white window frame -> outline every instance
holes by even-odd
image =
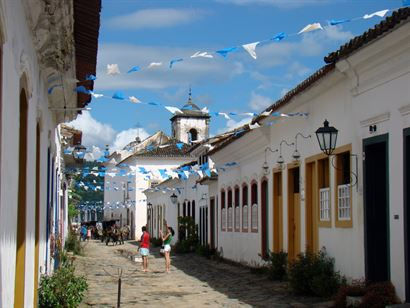
[[[319,191],[320,212],[320,221],[329,221],[331,220],[330,207],[330,188],[328,187],[326,188],[321,188]]]
[[[222,231],[225,231],[226,229],[226,208],[222,208],[221,217],[221,225]]]
[[[232,206],[228,206],[228,230],[231,230],[233,226],[233,208]]]
[[[235,209],[234,214],[235,212],[235,230],[239,230],[240,228],[240,206],[236,206]]]
[[[338,188],[338,220],[341,221],[347,221],[351,220],[351,208],[350,191],[351,185],[349,184],[345,184],[341,185],[338,185],[337,190]]]

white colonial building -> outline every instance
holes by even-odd
[[[192,160],[189,150],[194,142],[208,138],[209,114],[200,110],[192,101],[190,94],[188,102],[181,108],[182,112],[174,115],[171,119],[173,133],[171,137],[160,131],[142,141],[138,139],[127,146],[121,151],[111,154],[106,165],[104,200],[104,220],[116,220],[119,226],[130,225],[132,238],[137,239],[141,236],[141,228],[147,224],[147,203],[144,191],[162,181],[166,172]]]
[[[67,181],[64,174],[63,147],[61,143],[64,137],[56,125],[75,118],[78,112],[75,108],[84,107],[91,98],[87,95],[77,95],[75,91],[76,80],[86,80],[86,74],[95,74],[97,46],[99,26],[100,1],[62,1],[18,0],[8,1],[0,0],[0,193],[0,307],[37,307],[37,292],[40,274],[49,274],[57,264],[59,252],[63,244],[67,229]],[[92,80],[82,85],[92,89]]]
[[[410,8],[402,8],[364,34],[353,39],[325,58],[326,65],[317,71],[254,119],[262,126],[254,130],[247,126],[240,129],[241,133],[235,133],[217,143],[207,154],[217,167],[233,161],[238,164],[214,176],[202,179],[201,183],[208,186],[208,225],[207,242],[221,252],[224,258],[251,265],[262,262],[260,256],[269,251],[286,251],[292,260],[301,252],[318,250],[324,247],[329,255],[335,258],[336,269],[349,278],[365,278],[371,281],[392,281],[401,300],[410,300],[410,213],[409,209],[410,172]],[[338,130],[335,150],[328,156],[319,147],[316,131],[324,125],[325,119]],[[166,216],[170,219],[178,215],[176,206],[164,200]],[[166,221],[172,225],[177,222]]]

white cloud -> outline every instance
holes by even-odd
[[[282,97],[286,95],[286,94],[291,90],[287,88],[283,88],[280,93],[280,97]]]
[[[107,26],[120,29],[136,29],[157,28],[170,27],[178,25],[186,24],[201,18],[204,14],[204,12],[199,10],[166,8],[167,9],[147,9],[139,10],[129,14],[113,17],[107,21]]]
[[[284,76],[288,79],[291,79],[295,77],[303,77],[312,71],[311,70],[311,69],[298,62],[294,62],[288,67],[288,71],[286,75]]]
[[[157,46],[146,46],[127,44],[103,44],[99,46],[97,73],[98,78],[95,82],[96,93],[98,90],[141,89],[148,89],[153,90],[164,89],[168,87],[178,87],[185,86],[187,89],[190,84],[194,86],[199,83],[203,84],[226,81],[239,74],[244,73],[243,65],[237,61],[227,61],[219,56],[212,59],[204,58],[189,59],[191,55],[197,50],[193,48],[177,48]],[[122,74],[114,76],[107,75],[105,72],[105,67],[107,63],[117,63],[123,72],[136,65],[142,67],[142,71],[131,74]],[[146,69],[147,65],[153,61],[158,62],[164,62],[163,66],[152,69]],[[169,68],[169,60],[184,57],[184,61],[180,63],[175,63],[172,69]],[[233,58],[241,55],[232,55]]]
[[[260,112],[261,111],[272,104],[274,102],[271,98],[252,92],[251,94],[251,98],[249,104],[250,108],[254,111]]]
[[[346,41],[354,37],[353,33],[352,33],[349,31],[343,31],[343,30],[342,26],[338,25],[340,26],[332,26],[324,27],[324,31],[327,38],[336,41]]]
[[[82,144],[91,152],[87,154],[87,159],[90,160],[99,158],[104,153],[102,152],[106,145],[109,145],[111,151],[113,151],[121,149],[136,138],[139,135],[142,140],[149,136],[148,132],[142,128],[132,128],[118,132],[113,129],[109,124],[102,123],[93,118],[90,112],[84,110],[83,113],[77,117],[77,119],[67,124],[82,131]]]
[[[106,144],[110,144],[114,137],[116,133],[114,129],[108,124],[101,123],[94,119],[89,111],[83,111],[76,119],[67,124],[73,127],[82,131],[83,132],[82,139],[82,144],[89,148],[90,148],[94,145],[103,148]]]
[[[233,119],[231,119],[226,122],[226,126],[220,129],[219,129],[217,134],[220,134],[229,131],[233,130],[242,126],[249,123],[252,119],[252,117],[246,117],[241,120],[237,121]]]
[[[138,133],[141,140],[142,140],[148,137],[149,135],[144,129],[140,128],[132,128],[125,130],[118,133],[115,137],[112,143],[112,149],[115,150],[121,149],[123,148],[132,141],[136,140],[135,139],[138,135]]]

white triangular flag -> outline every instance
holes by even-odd
[[[261,113],[261,116],[268,116],[272,113],[269,111],[265,111]]]
[[[206,107],[205,107],[201,109],[201,112],[205,113],[209,113],[209,109]]]
[[[256,121],[255,124],[251,124],[250,122],[249,127],[251,130],[261,127],[260,126]]]
[[[306,26],[300,31],[299,30],[298,34],[309,32],[320,29],[323,30],[323,29],[320,23],[312,23],[314,24],[310,24]]]
[[[103,94],[99,94],[91,92],[91,95],[95,98],[97,99],[104,96]]]
[[[130,96],[129,99],[130,102],[135,103],[141,103],[141,101],[137,98],[134,96]]]
[[[171,106],[164,106],[167,110],[174,114],[179,113],[179,114],[183,114],[183,113],[179,108]]]
[[[149,64],[148,67],[149,68],[158,67],[162,65],[162,62],[153,62]]]
[[[213,58],[213,55],[209,54],[206,52],[198,52],[200,51],[197,52],[191,56],[191,58],[202,57],[209,58]]]
[[[257,56],[255,51],[256,47],[260,42],[253,42],[255,43],[251,43],[243,45],[242,46],[250,55],[252,58],[257,59]]]
[[[223,116],[226,118],[224,119],[230,120],[231,118],[225,113],[220,112],[218,114]]]
[[[371,14],[367,14],[363,16],[363,19],[369,19],[375,16],[378,16],[382,18],[386,15],[389,10],[387,9],[385,10],[383,10],[375,12]]]
[[[120,74],[120,70],[119,69],[118,64],[107,64],[107,74],[110,75],[115,75]]]

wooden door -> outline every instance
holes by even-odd
[[[300,206],[299,183],[299,167],[295,167],[288,170],[288,256],[289,260],[294,260],[300,252]]]
[[[317,190],[317,175],[316,162],[311,162],[306,164],[306,185],[305,192],[306,196],[305,201],[305,216],[306,238],[306,251],[310,252],[314,252],[318,250],[318,237],[317,214]]]
[[[14,304],[15,307],[24,307],[25,276],[26,231],[26,193],[27,147],[28,109],[28,104],[26,94],[23,89],[20,94],[20,117],[19,140],[19,163],[18,186],[17,223],[16,221],[17,229],[15,276],[15,281]]]
[[[280,252],[283,248],[283,221],[282,188],[282,172],[275,172],[273,175],[273,234],[273,252]]]

